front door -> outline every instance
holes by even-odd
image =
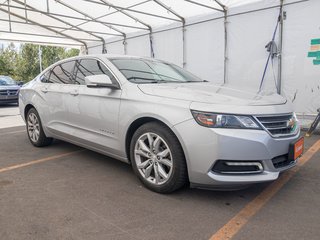
[[[90,145],[93,148],[109,153],[109,154],[120,155],[119,143],[118,138],[119,114],[121,91],[120,89],[102,88],[92,88],[85,85],[85,76],[105,74],[108,75],[115,85],[118,83],[114,75],[110,72],[105,64],[99,60],[85,58],[77,61],[75,67],[75,82],[79,85],[78,105],[77,107],[69,110],[73,119],[74,119],[78,129],[76,133],[84,142],[82,143]]]

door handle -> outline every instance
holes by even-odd
[[[41,90],[43,93],[47,93],[48,92],[48,88],[47,87],[43,87],[42,89],[41,87]]]
[[[79,92],[75,90],[73,91],[71,91],[70,94],[74,96],[80,95],[79,94]]]

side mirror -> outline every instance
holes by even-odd
[[[85,77],[85,82],[87,86],[87,87],[94,88],[102,88],[102,87],[118,89],[119,88],[118,86],[113,84],[109,76],[108,76],[104,74],[101,74],[97,75],[93,75]]]

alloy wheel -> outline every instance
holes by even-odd
[[[158,135],[154,133],[149,132],[140,136],[136,142],[135,147],[134,156],[135,160],[138,170],[142,177],[151,183],[158,185],[161,185],[168,181],[172,173],[173,164],[173,160],[171,151],[168,145],[165,140]]]
[[[30,113],[28,116],[27,124],[28,124],[27,128],[28,130],[28,134],[30,138],[33,142],[37,142],[39,140],[40,132],[40,124],[38,118],[35,113]]]

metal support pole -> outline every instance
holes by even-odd
[[[32,7],[28,7],[27,11],[39,13],[45,15],[49,17],[55,16],[56,17],[60,17],[77,20],[88,22],[103,23],[111,25],[123,27],[136,29],[141,30],[149,30],[146,28],[124,24],[109,22],[101,21],[96,19],[96,18],[93,20],[88,20],[88,19],[83,17],[73,16],[68,15],[59,13],[54,13],[52,12],[48,13],[45,11],[40,10]],[[9,6],[13,9],[20,9],[25,10],[25,8],[23,7],[10,5],[12,6]],[[10,0],[19,4],[23,4],[21,5],[25,4],[21,2],[16,0]],[[8,6],[8,4],[3,4],[3,2],[0,6]]]
[[[0,33],[13,33],[19,35],[31,36],[40,37],[50,38],[59,39],[70,39],[68,38],[63,36],[55,35],[42,34],[26,32],[12,31],[6,31],[0,30]],[[76,38],[79,40],[85,41],[100,42],[100,40],[94,39],[80,38]]]
[[[123,44],[124,48],[124,54],[127,55],[127,45],[126,36],[124,36]]]
[[[48,14],[50,12],[49,5],[49,0],[46,0],[47,12]]]
[[[224,80],[223,84],[226,84],[228,80],[228,9],[225,5],[220,2],[220,0],[213,0],[223,9],[224,15]]]
[[[120,33],[122,35],[118,35],[123,37],[123,42],[125,56],[127,53],[127,38],[126,33],[123,32],[118,30],[117,28],[113,27],[111,26],[113,25],[107,25],[112,27],[110,27],[110,28]],[[107,16],[111,15],[120,11],[121,9],[115,11],[114,12],[108,13],[104,15],[98,17],[92,18],[91,19],[92,20],[94,21]],[[130,9],[132,7],[138,6],[152,0],[146,0],[146,1],[132,5],[131,5],[125,9],[127,10]],[[105,3],[103,2],[97,2],[89,0],[82,0],[85,1],[90,2],[96,4],[103,5],[104,7]],[[90,20],[90,17],[89,20],[86,21],[82,23],[75,25],[78,27],[91,21]],[[69,28],[70,30],[74,30],[75,29]],[[68,30],[69,29],[66,29],[61,32]],[[107,34],[110,35],[112,34]],[[102,34],[101,32],[100,34]],[[114,33],[113,35],[115,35]]]
[[[228,32],[227,23],[228,25],[227,18],[227,10],[225,10],[224,13],[224,84],[226,84],[228,79],[227,73],[228,67],[227,69],[228,61]]]
[[[42,71],[42,52],[40,44],[38,47],[39,61],[40,74]]]
[[[118,12],[117,10],[100,16],[99,17],[95,17],[94,20],[98,20],[102,18],[106,17],[119,12],[119,10]],[[152,0],[147,0],[143,2],[142,2],[132,5],[128,6],[127,9],[129,9],[133,7],[139,6],[147,2],[151,1]],[[81,0],[84,1],[91,2],[96,4],[105,5],[104,3],[100,2],[98,2],[90,0]],[[77,27],[85,24],[91,21],[90,19],[88,20],[87,20],[83,22],[76,25]]]
[[[280,94],[281,94],[282,82],[282,56],[283,38],[283,8],[284,0],[280,0],[280,15],[279,32],[280,32],[279,36],[278,53],[278,69],[277,86],[277,93]]]
[[[227,62],[228,58],[227,53],[227,45],[228,41],[227,32],[227,7],[218,0],[214,0],[221,8],[221,9],[214,7],[202,4],[195,1],[189,0],[184,0],[187,2],[203,7],[207,8],[224,13],[224,84],[226,83],[227,79]]]
[[[64,33],[61,33],[55,30],[45,26],[35,21],[29,19],[28,21],[33,24],[43,28],[56,34],[63,36],[76,42],[78,42],[84,45],[87,52],[88,48],[86,42],[80,40],[68,35]],[[11,12],[11,15],[15,17],[20,19],[25,20],[25,17],[19,15]],[[0,8],[0,12],[1,11],[8,14],[9,12],[6,10]]]
[[[164,16],[151,13],[137,10],[136,9],[132,9],[130,8],[139,5],[141,5],[145,3],[149,2],[152,0],[148,0],[146,1],[132,5],[128,7],[121,7],[113,4],[113,6],[120,9],[112,13],[111,14],[119,12],[120,10],[124,10],[130,12],[136,13],[149,16],[160,18],[173,21],[178,21],[180,20]],[[97,2],[94,0],[81,0],[84,1],[96,4],[104,5],[103,3]]]
[[[94,18],[90,15],[68,4],[63,2],[60,0],[54,0],[58,3],[76,12],[81,14],[86,17],[92,20],[94,20]],[[109,24],[101,23],[103,25],[110,28],[111,29],[119,33],[123,36],[127,35],[126,34],[118,29]],[[99,39],[101,39],[103,44],[102,48],[102,53],[107,53],[106,47],[106,43],[103,37]]]
[[[76,27],[70,23],[60,19],[61,18],[58,18],[49,14],[47,14],[47,16],[60,22],[65,24],[76,28],[80,30],[81,30],[89,35],[90,35],[96,38],[101,40],[103,42],[105,41],[104,38],[94,34],[89,31],[87,31],[78,27]],[[29,11],[29,9],[36,11],[37,11],[39,10],[27,4],[25,4]],[[20,1],[16,0],[11,0],[19,4],[23,4]],[[29,21],[31,22],[30,18]],[[55,32],[59,33],[58,31]],[[52,30],[51,28],[50,30]],[[67,36],[69,36],[68,34]],[[85,45],[86,47],[86,44]]]
[[[221,9],[206,5],[195,1],[189,0],[184,0],[187,2],[203,7],[211,9],[216,11],[223,12],[224,12],[223,8]],[[221,7],[221,6],[219,3],[220,7]]]
[[[182,57],[183,59],[182,64],[184,68],[186,65],[186,48],[185,39],[186,41],[185,34],[186,29],[185,26],[185,21],[184,17],[183,17],[173,10],[173,9],[166,5],[162,2],[158,0],[153,0],[154,2],[174,15],[178,18],[179,18],[181,23],[182,23],[182,38],[183,50]]]
[[[10,4],[10,0],[8,0],[8,11],[9,25],[9,31],[12,32],[11,16]]]
[[[186,48],[186,36],[185,38],[186,30],[185,23],[183,20],[182,25],[183,23],[182,30],[182,36],[183,46],[182,44],[183,50],[183,68],[187,67],[186,66],[186,51],[187,53]]]
[[[154,58],[153,44],[152,33],[152,27],[148,24],[144,22],[132,15],[128,13],[116,6],[109,2],[105,0],[101,0],[99,1],[105,4],[105,5],[110,7],[116,10],[121,13],[137,22],[146,27],[147,27],[150,33],[149,34],[150,45],[151,53],[151,57]],[[127,51],[126,46],[124,43],[125,51],[125,52]]]
[[[22,39],[4,38],[0,37],[1,42],[2,41],[13,42],[30,43],[35,44],[40,44],[56,46],[63,46],[78,47],[76,48],[84,46],[81,44],[83,43],[76,44],[59,42],[41,41],[37,41]]]
[[[65,29],[67,32],[68,30],[78,32],[82,32],[81,30],[77,29],[73,29],[69,27],[65,27],[52,25],[42,24],[42,25],[47,27],[61,30],[64,30],[59,32],[63,33]],[[19,21],[13,20],[11,18],[11,23],[15,23],[25,25],[36,25],[32,23],[27,21]],[[105,34],[106,35],[121,37],[123,35],[117,34],[113,34],[101,32],[95,31],[91,31],[89,32],[103,35]],[[101,40],[88,39],[82,38],[78,38],[81,39],[89,41],[99,41]],[[5,22],[9,23],[9,20],[4,19],[0,19],[0,22]],[[23,19],[25,20],[25,18]]]
[[[24,4],[25,18],[25,22],[28,23],[27,19],[28,19],[27,9],[25,8],[27,8],[26,5],[26,0],[24,0]]]
[[[153,59],[155,57],[153,45],[153,40],[152,29],[149,34],[150,48],[150,55]]]

